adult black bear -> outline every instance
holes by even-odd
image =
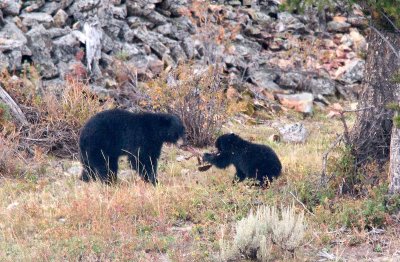
[[[246,178],[253,178],[259,181],[260,185],[263,186],[271,181],[280,175],[282,168],[281,162],[275,152],[270,147],[263,145],[251,143],[251,142],[244,140],[237,135],[233,134],[224,134],[217,139],[215,145],[218,150],[217,154],[204,153],[203,160],[219,168],[225,168],[232,164],[236,167],[236,176],[239,182],[244,180]]]
[[[155,184],[157,183],[157,164],[161,151],[162,146],[164,142],[175,143],[184,136],[185,129],[181,121],[178,117],[168,114],[144,113],[133,113],[119,109],[114,109],[101,112],[92,117],[83,127],[79,138],[80,156],[84,169],[80,179],[84,181],[94,180],[98,177],[102,182],[109,183],[115,182],[117,178],[118,164],[118,158],[122,155],[127,155],[133,169],[135,169],[145,180]]]

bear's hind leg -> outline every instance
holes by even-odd
[[[101,151],[97,150],[91,152],[88,156],[88,164],[86,168],[86,173],[85,175],[89,174],[89,176],[95,180],[98,178],[103,182],[109,184],[116,182],[118,167],[118,157],[109,157]],[[83,177],[84,180],[87,177]]]

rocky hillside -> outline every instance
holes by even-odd
[[[268,99],[268,94],[273,94],[283,104],[290,106],[300,101],[301,107],[296,107],[299,111],[310,112],[314,100],[325,101],[324,97],[339,94],[347,97],[357,94],[363,74],[364,62],[363,58],[367,47],[362,32],[366,25],[366,20],[355,6],[351,11],[308,10],[303,15],[280,11],[280,0],[234,1],[212,4],[198,0],[38,0],[32,1],[10,0],[0,0],[0,69],[16,73],[24,69],[24,65],[33,63],[40,71],[44,87],[57,85],[70,75],[88,78],[95,91],[109,92],[119,86],[128,84],[136,85],[153,77],[165,69],[183,61],[194,61],[198,64],[220,63],[231,86],[240,91],[250,90],[259,97]],[[128,69],[136,79],[121,80],[119,72],[122,62],[124,70]]]

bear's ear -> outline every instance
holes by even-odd
[[[168,117],[164,118],[161,118],[159,122],[159,126],[162,127],[170,127],[172,124],[172,118]]]

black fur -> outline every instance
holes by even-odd
[[[225,168],[232,164],[236,167],[236,177],[239,182],[244,180],[246,178],[252,178],[258,180],[261,186],[268,183],[281,174],[282,165],[276,153],[269,147],[265,145],[255,144],[245,140],[234,134],[224,134],[217,139],[215,145],[218,150],[217,154],[204,153],[203,160],[212,164],[219,168]]]
[[[114,109],[99,113],[92,117],[83,127],[80,135],[79,142],[81,161],[84,167],[81,177],[83,181],[99,178],[102,182],[109,183],[115,182],[117,178],[118,164],[118,158],[122,155],[127,155],[131,163],[132,168],[139,172],[140,176],[154,184],[157,184],[157,164],[161,151],[162,146],[164,142],[175,143],[184,136],[184,127],[181,121],[178,117],[168,114],[142,113],[132,113],[124,110]]]

